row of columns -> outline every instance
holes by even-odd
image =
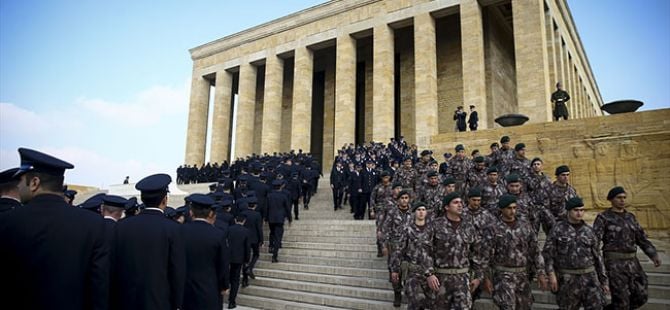
[[[549,121],[551,116],[548,104],[549,91],[543,5],[541,0],[512,0],[519,113],[526,114],[534,121]],[[420,147],[428,147],[432,136],[438,133],[437,63],[435,21],[429,12],[414,15],[415,111],[415,140]],[[480,129],[487,129],[487,112],[484,32],[481,7],[477,0],[461,0],[460,7],[463,77],[463,105],[476,105],[479,112]],[[394,134],[394,31],[385,21],[373,27],[373,72],[372,81],[373,95],[371,120],[372,124],[372,140],[385,141]],[[349,33],[340,32],[336,39],[334,149],[355,141],[356,41]],[[294,71],[290,149],[310,151],[311,134],[313,51],[300,43],[294,52]],[[265,83],[260,152],[272,153],[280,150],[282,99],[284,61],[269,49],[265,62]],[[246,156],[254,152],[253,146],[257,71],[254,65],[243,59],[239,66],[239,83],[236,128],[235,158]],[[201,164],[205,162],[209,90],[210,84],[206,79],[193,73],[185,163],[190,164]],[[221,162],[229,158],[232,74],[224,70],[216,73],[216,78],[211,155],[210,162]]]

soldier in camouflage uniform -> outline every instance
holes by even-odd
[[[462,220],[463,204],[458,191],[445,196],[443,203],[445,209],[445,214],[432,220],[433,230],[431,238],[432,247],[424,268],[428,286],[437,293],[434,304],[430,309],[470,309],[472,305],[471,292],[478,287],[483,277],[484,258],[481,246],[481,239],[472,222]]]
[[[497,153],[499,149],[499,144],[496,142],[495,142],[490,145],[490,151],[491,151],[489,155],[486,155],[485,159],[486,159],[487,166],[495,166],[496,164],[496,159]]]
[[[487,169],[487,182],[481,186],[482,198],[482,206],[491,212],[496,212],[497,206],[498,198],[504,194],[505,190],[504,185],[499,181],[498,176],[498,171],[497,167],[493,166]]]
[[[503,178],[507,175],[508,170],[507,163],[514,157],[514,153],[510,146],[510,138],[507,136],[503,136],[500,141],[501,146],[495,154],[495,164],[499,170],[500,177]]]
[[[500,220],[496,222],[490,230],[488,240],[488,255],[490,270],[484,285],[487,291],[493,291],[492,295],[494,303],[501,309],[530,309],[533,302],[532,292],[530,286],[530,274],[536,273],[539,285],[542,289],[546,289],[546,281],[544,269],[544,261],[539,252],[537,236],[528,221],[516,215],[517,205],[515,196],[509,195],[504,195],[499,199],[498,206],[500,210]]]
[[[552,185],[549,190],[549,204],[548,208],[557,221],[565,218],[566,211],[565,210],[565,202],[569,199],[577,196],[576,190],[573,186],[569,184],[569,178],[570,170],[568,166],[563,165],[556,168],[555,174],[556,176],[556,181],[552,183]]]
[[[647,277],[636,256],[637,246],[653,261],[655,267],[661,266],[661,260],[654,246],[648,239],[644,231],[633,214],[626,211],[626,191],[621,187],[614,187],[609,192],[607,198],[611,203],[611,207],[597,215],[593,227],[598,240],[602,240],[602,249],[612,294],[612,304],[607,308],[618,309],[632,309],[639,308],[647,302],[648,296],[648,284]]]
[[[395,181],[400,182],[405,190],[414,191],[416,179],[417,179],[417,173],[416,169],[412,165],[412,157],[407,157],[403,159],[403,164],[396,174]]]
[[[401,281],[393,282],[391,276],[391,258],[390,253],[394,252],[400,244],[404,231],[404,227],[411,221],[412,215],[410,208],[410,193],[404,190],[399,193],[399,198],[397,207],[389,210],[381,227],[381,240],[384,244],[383,254],[388,255],[389,279],[392,283],[394,294],[394,300],[400,300],[402,287]]]
[[[585,211],[582,199],[578,197],[574,197],[566,201],[567,221],[560,221],[547,237],[543,251],[543,256],[545,260],[546,271],[549,276],[549,282],[551,290],[557,293],[557,303],[561,309],[572,309],[576,310],[582,307],[586,309],[602,309],[606,302],[604,294],[609,294],[608,280],[599,246],[599,242],[593,229],[582,220]]]
[[[422,179],[425,175],[427,171],[432,160],[432,151],[428,150],[421,151],[421,157],[419,161],[415,164],[416,176],[415,174],[414,186],[413,190],[417,190],[422,183]]]
[[[554,225],[554,218],[548,210],[541,206],[538,206],[529,195],[525,191],[520,178],[515,174],[511,174],[506,177],[507,183],[507,193],[517,197],[517,215],[529,221],[535,232],[539,231],[540,223],[544,227],[546,227],[548,232]]]
[[[425,203],[428,211],[428,217],[431,218],[436,211],[439,210],[442,204],[442,193],[443,191],[440,185],[438,173],[435,171],[430,171],[427,176],[428,176],[428,183],[424,186],[417,190],[417,194],[416,199]]]
[[[531,173],[529,177],[528,192],[535,206],[539,221],[535,221],[532,223],[535,229],[538,233],[541,225],[543,230],[547,235],[555,221],[554,217],[547,207],[549,204],[549,191],[552,185],[550,178],[542,172],[543,166],[543,161],[537,157],[531,161]]]
[[[481,191],[477,188],[472,188],[468,193],[468,202],[463,212],[463,220],[472,221],[476,230],[482,239],[482,249],[488,249],[488,242],[487,238],[491,235],[487,232],[499,220],[487,210],[481,207]],[[482,290],[482,285],[476,288],[472,294],[473,303],[480,297]]]
[[[469,192],[470,189],[481,187],[486,181],[487,176],[486,171],[487,170],[485,158],[482,156],[478,156],[473,159],[474,164],[473,168],[467,171],[466,175],[466,179],[465,192]]]
[[[530,162],[525,156],[525,149],[526,147],[524,143],[519,143],[514,147],[514,156],[504,165],[508,168],[507,175],[514,174],[518,175],[523,183],[524,189],[529,182],[530,170]]]
[[[381,223],[382,223],[387,212],[389,210],[394,206],[394,201],[391,180],[391,176],[389,171],[383,171],[381,174],[381,182],[374,187],[372,191],[371,198],[372,204],[374,209],[373,213],[375,217],[376,228],[379,228]],[[377,243],[378,253],[378,257],[382,257],[382,243],[378,239]]]
[[[472,169],[472,161],[465,156],[465,150],[463,144],[458,144],[455,149],[457,154],[450,159],[447,170],[446,175],[455,179],[456,181],[456,191],[462,192],[464,188],[465,184],[466,176],[467,172]]]
[[[420,201],[413,203],[412,209],[415,215],[414,220],[404,227],[405,231],[402,233],[399,245],[391,255],[391,278],[394,283],[404,280],[405,295],[408,303],[407,310],[420,309],[429,309],[435,294],[428,288],[422,266],[426,265],[425,261],[428,256],[428,252],[431,246],[432,225],[427,224],[426,220],[427,214],[426,204]],[[400,299],[393,303],[395,307],[400,307]]]

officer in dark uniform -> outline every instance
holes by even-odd
[[[468,119],[468,124],[471,131],[476,131],[478,126],[478,113],[475,109],[475,105],[471,105],[469,106],[470,110],[470,115]]]
[[[213,226],[216,214],[212,208],[214,200],[204,194],[193,194],[185,198],[187,204],[189,204],[192,221],[184,224],[181,230],[185,245],[186,267],[186,278],[183,305],[181,309],[212,310],[222,310],[223,299],[222,294],[229,289],[229,267],[230,255],[227,241],[223,232]]]
[[[296,171],[292,173],[290,178],[287,183],[286,188],[290,194],[291,203],[293,207],[294,217],[297,220],[299,220],[299,202],[302,195],[303,188],[301,182],[299,178],[299,173]]]
[[[181,307],[183,298],[186,272],[186,266],[183,239],[180,232],[180,225],[164,216],[164,210],[167,206],[168,196],[168,187],[172,178],[166,174],[156,174],[143,178],[134,187],[141,192],[141,199],[145,206],[144,210],[138,215],[119,222],[116,228],[115,253],[116,267],[114,272],[118,279],[114,285],[118,295],[111,298],[117,298],[121,309],[176,309]]]
[[[561,118],[567,121],[568,117],[568,111],[566,105],[566,103],[571,99],[568,93],[562,89],[562,85],[559,81],[556,85],[557,90],[551,95],[551,101],[553,105],[553,115],[555,120],[557,121]]]
[[[31,149],[19,148],[21,165],[14,177],[19,178],[18,189],[21,201],[27,204],[0,218],[0,264],[4,269],[0,281],[1,286],[0,301],[3,309],[107,309],[109,286],[109,248],[104,239],[104,226],[102,217],[69,205],[64,201],[63,190],[64,171],[75,167],[71,164],[46,154]]]
[[[19,168],[13,168],[0,172],[0,217],[9,214],[8,212],[18,207],[22,206],[19,195],[18,188],[19,179],[14,177]]]
[[[73,206],[73,202],[77,193],[77,191],[69,189],[68,190],[66,185],[63,192],[65,199],[65,200],[69,205]]]
[[[242,287],[248,286],[248,278],[256,279],[254,274],[252,273],[259,256],[259,249],[263,242],[263,221],[261,215],[257,210],[258,206],[256,197],[250,197],[247,201],[248,204],[246,209],[242,210],[240,214],[246,217],[246,220],[244,226],[249,230],[249,241],[252,252],[252,256],[250,262],[243,268],[243,278]]]
[[[217,215],[214,224],[214,226],[222,230],[228,230],[226,229],[234,223],[234,217],[231,212],[233,203],[233,201],[229,199],[224,199],[213,207]]]
[[[374,163],[371,159],[366,162],[366,168],[362,171],[361,176],[361,194],[360,198],[358,202],[358,207],[355,213],[355,217],[362,219],[365,217],[366,209],[368,213],[368,218],[370,218],[369,213],[372,211],[373,207],[370,201],[372,191],[377,184],[379,180],[379,176],[377,171],[373,167]]]
[[[250,256],[250,250],[249,233],[248,229],[244,227],[246,219],[245,215],[238,215],[235,219],[235,225],[230,226],[228,232],[228,241],[230,249],[230,292],[228,302],[228,309],[236,308],[236,298],[240,283],[240,276],[243,266],[249,262]]]
[[[289,198],[286,194],[282,192],[282,188],[283,182],[280,180],[276,180],[272,182],[273,190],[268,195],[268,214],[267,218],[270,230],[270,251],[273,255],[272,258],[272,262],[278,262],[278,253],[282,240],[285,220],[288,219],[290,225],[292,221]]]
[[[99,193],[92,196],[90,197],[83,202],[79,205],[77,207],[87,211],[92,212],[98,215],[101,215],[101,207],[103,203],[103,199],[105,195],[104,193]]]
[[[344,190],[347,185],[346,173],[343,167],[342,162],[337,161],[335,166],[332,170],[330,176],[330,186],[332,190],[333,194],[333,202],[335,211],[342,208],[342,201]]]

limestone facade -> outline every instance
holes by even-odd
[[[430,145],[433,137],[454,131],[453,113],[458,105],[478,107],[480,129],[498,128],[494,118],[507,113],[521,113],[530,117],[530,123],[543,123],[551,120],[550,96],[556,82],[561,81],[572,97],[569,107],[571,118],[583,118],[601,115],[602,100],[565,0],[332,0],[191,49],[193,67],[185,161],[189,165],[223,161],[260,153],[282,152],[301,149],[312,153],[327,167],[338,149],[344,144],[383,141],[400,136],[422,148]],[[211,149],[210,158],[204,158],[207,144]],[[214,102],[209,103],[210,91],[214,91]],[[206,141],[210,129],[212,141]],[[206,126],[211,116],[212,127]]]

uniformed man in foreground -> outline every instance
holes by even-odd
[[[183,305],[181,309],[208,310],[222,310],[223,299],[221,295],[229,289],[229,267],[230,255],[227,242],[222,231],[213,226],[216,214],[212,208],[215,200],[203,194],[192,194],[185,199],[190,208],[191,221],[186,223],[181,227],[185,246],[186,268],[186,278]]]
[[[245,215],[238,215],[235,219],[235,224],[229,227],[228,232],[228,242],[230,249],[230,267],[229,271],[230,283],[230,293],[228,299],[228,309],[236,308],[236,299],[240,284],[240,276],[244,265],[248,264],[250,260],[250,250],[249,233],[248,229],[244,227],[246,219]]]
[[[80,209],[72,207],[65,202],[62,191],[65,170],[75,168],[72,164],[49,155],[31,149],[19,148],[21,166],[14,176],[19,179],[18,186],[19,195],[25,206],[17,208],[0,219],[0,262],[4,269],[0,281],[1,286],[0,301],[3,309],[107,309],[109,286],[109,248],[104,238],[104,225],[102,216]]]
[[[402,285],[405,289],[405,295],[408,303],[407,310],[429,309],[432,304],[432,298],[435,294],[428,288],[423,267],[426,263],[431,245],[432,225],[428,225],[426,221],[427,215],[427,211],[426,204],[420,201],[416,201],[412,206],[412,210],[414,214],[414,221],[405,226],[399,244],[391,254],[390,263],[391,279],[393,283],[400,283],[402,280]],[[400,306],[400,299],[394,303],[395,308]]]
[[[424,272],[428,286],[436,293],[435,302],[429,309],[470,309],[472,305],[471,292],[478,287],[483,277],[483,268],[485,268],[484,254],[481,247],[481,239],[472,222],[462,220],[463,204],[458,191],[445,196],[443,203],[445,210],[444,215],[435,218],[432,223],[431,250],[430,254],[426,261]]]
[[[279,180],[272,181],[273,189],[268,195],[268,213],[267,220],[269,224],[270,232],[270,239],[269,248],[272,255],[272,262],[274,263],[278,262],[278,257],[279,247],[281,249],[284,230],[284,224],[287,219],[290,225],[292,223],[291,208],[288,196],[282,192],[283,181]]]
[[[381,226],[381,231],[377,238],[384,244],[383,255],[388,255],[387,263],[389,270],[389,277],[393,287],[394,293],[394,305],[399,305],[401,301],[402,288],[402,284],[399,280],[394,282],[392,278],[391,261],[391,255],[400,245],[401,239],[404,233],[404,227],[410,222],[412,214],[410,208],[410,194],[406,191],[399,192],[397,207],[389,210],[385,219]]]
[[[522,217],[517,215],[517,196],[505,194],[499,199],[498,206],[500,210],[499,220],[490,229],[487,243],[490,272],[485,281],[485,289],[489,292],[493,291],[492,297],[495,304],[501,309],[531,309],[533,299],[530,284],[531,274],[536,274],[540,288],[545,289],[546,283],[544,261],[540,253],[536,234],[529,221]]]
[[[611,305],[606,308],[615,309],[635,309],[644,305],[648,298],[648,283],[647,276],[641,266],[636,254],[638,246],[652,261],[655,267],[661,266],[661,260],[654,245],[648,239],[645,232],[633,214],[626,210],[626,204],[627,194],[623,187],[617,186],[609,191],[607,198],[611,203],[611,207],[597,215],[593,227],[597,237],[602,243],[602,249],[612,297]]]
[[[584,222],[583,217],[585,212],[584,203],[580,197],[573,197],[566,202],[567,221],[559,221],[549,234],[544,246],[543,253],[551,290],[557,294],[556,299],[560,309],[578,310],[581,306],[585,309],[602,309],[606,302],[604,294],[609,294],[608,278],[606,274],[602,256],[599,247],[599,241],[592,227]]]
[[[121,221],[116,225],[115,252],[115,268],[114,273],[118,279],[113,285],[119,296],[114,296],[122,309],[176,309],[182,306],[186,273],[186,265],[183,238],[180,231],[180,224],[165,217],[164,212],[168,202],[168,186],[171,182],[171,177],[166,174],[156,174],[143,178],[134,187],[141,192],[141,199],[145,206],[144,210],[140,214]]]

